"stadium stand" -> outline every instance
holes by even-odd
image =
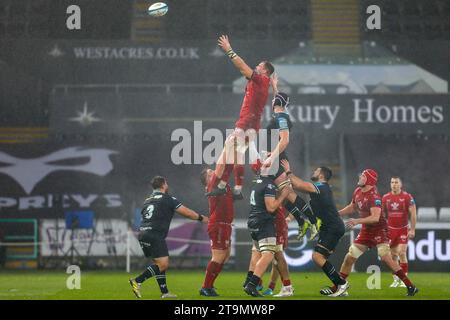
[[[439,221],[442,222],[450,222],[450,208],[446,207],[444,207],[440,209],[439,216]]]
[[[418,220],[422,222],[435,222],[438,220],[437,217],[437,213],[436,208],[428,207],[419,207],[417,212]]]

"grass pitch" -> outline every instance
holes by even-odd
[[[66,286],[66,281],[70,275],[62,271],[58,272],[36,271],[11,272],[3,271],[0,275],[0,300],[9,300],[35,299],[44,300],[102,300],[106,299],[123,300],[136,299],[131,290],[128,279],[137,275],[138,272],[128,274],[124,272],[96,271],[86,271],[81,273],[81,290],[69,290]],[[383,273],[381,277],[381,289],[368,290],[366,284],[369,274],[361,273],[352,273],[349,279],[351,286],[348,297],[334,298],[327,298],[320,295],[319,290],[330,282],[322,273],[303,273],[293,272],[290,277],[295,289],[295,297],[283,298],[288,300],[329,299],[361,300],[402,299],[428,300],[441,299],[450,300],[450,273],[411,273],[411,279],[421,291],[414,297],[405,297],[406,288],[388,288],[393,279],[389,273]],[[220,297],[214,298],[200,297],[198,291],[202,284],[204,276],[204,270],[188,271],[168,270],[167,283],[170,291],[177,294],[179,300],[201,300],[208,299],[239,300],[256,299],[246,295],[241,288],[246,273],[242,272],[223,271],[220,275],[215,284]],[[159,300],[160,296],[158,288],[154,279],[148,279],[142,287],[143,300]],[[269,278],[267,273],[264,279],[264,284],[268,283]],[[267,297],[258,299],[279,299],[281,298]],[[275,292],[277,293],[280,287],[278,282]]]

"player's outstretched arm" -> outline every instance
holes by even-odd
[[[290,180],[293,188],[298,190],[302,192],[311,193],[317,193],[317,189],[312,183],[308,182],[307,182],[296,176],[290,171],[290,165],[288,161],[284,159],[285,160],[281,160],[281,164],[285,170],[286,174]]]
[[[222,35],[218,40],[218,45],[223,49],[237,69],[240,71],[243,76],[249,79],[250,79],[253,73],[253,70],[246,64],[244,60],[237,55],[233,50],[230,43],[227,35]]]
[[[273,90],[273,96],[275,97],[278,93],[278,76],[275,72],[270,78],[271,85]]]
[[[352,202],[346,206],[342,209],[338,211],[340,216],[344,216],[352,214],[356,211],[355,206],[353,202]]]
[[[182,205],[177,209],[176,208],[176,212],[181,215],[192,220],[196,220],[204,223],[208,223],[208,217],[200,214]]]

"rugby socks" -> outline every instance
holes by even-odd
[[[276,282],[271,281],[269,284],[268,288],[271,288],[269,289],[274,290],[276,285]]]
[[[252,277],[254,272],[252,271],[248,271],[246,279],[243,285],[245,287],[250,281]]]
[[[244,165],[239,164],[235,164],[234,166],[234,170],[235,186],[241,186],[243,185],[244,175]]]
[[[288,201],[284,204],[285,209],[287,210],[293,215],[297,222],[299,226],[303,226],[304,222],[305,222],[303,218],[301,216],[300,211],[295,205]]]
[[[262,284],[262,279],[254,274],[251,277],[249,283],[248,281],[248,285],[256,287],[257,286],[261,284]]]
[[[166,282],[166,276],[165,272],[161,272],[161,273],[155,276],[156,279],[160,289],[161,293],[164,294],[168,293],[168,290]]]
[[[408,273],[408,263],[401,263],[399,264],[406,276]]]
[[[316,224],[317,222],[317,220],[310,207],[300,196],[297,196],[294,203],[296,207],[300,209],[300,210],[309,220],[311,224]]]
[[[347,279],[349,275],[345,273],[341,272],[339,272],[339,276],[340,275],[342,279],[346,280]]]
[[[206,271],[205,279],[202,287],[205,288],[213,288],[213,285],[215,280],[221,271],[223,266],[224,265],[213,261],[210,261],[207,266]]]
[[[346,283],[345,278],[340,275],[332,264],[328,261],[326,261],[322,268],[323,271],[326,275],[332,282],[337,288],[338,285],[342,285]]]
[[[407,287],[409,287],[413,286],[412,282],[409,279],[405,274],[403,270],[401,269],[394,273]]]
[[[135,281],[138,283],[142,283],[149,278],[161,274],[160,270],[158,266],[158,265],[155,264],[148,267],[147,268],[142,274],[135,278]]]
[[[287,280],[283,280],[282,282],[284,287],[285,286],[290,286],[291,285],[291,281],[288,279]]]

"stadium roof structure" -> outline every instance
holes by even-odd
[[[448,82],[409,61],[397,56],[392,52],[372,42],[363,42],[361,47],[362,51],[361,55],[333,55],[317,57],[314,53],[313,44],[300,43],[299,47],[289,53],[274,60],[273,63],[280,80],[279,89],[289,93],[310,94],[413,94],[448,93]],[[233,92],[240,93],[244,91],[245,85],[245,79],[241,78],[233,81]]]

